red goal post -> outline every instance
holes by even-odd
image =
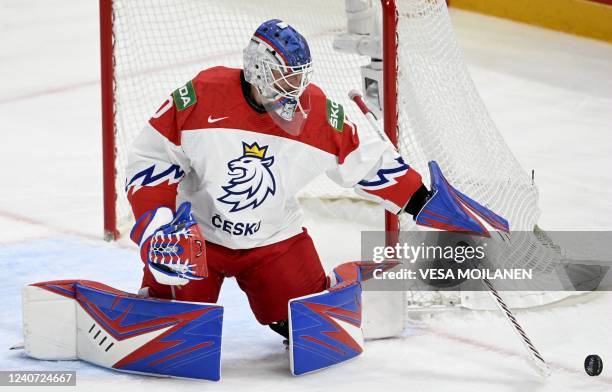
[[[117,225],[117,219],[116,206],[117,198],[115,161],[116,157],[115,134],[116,130],[114,117],[115,111],[113,55],[113,10],[112,6],[113,0],[99,0],[100,28],[101,87],[102,141],[103,175],[103,202],[104,224],[104,239],[109,241],[118,239],[120,235]]]

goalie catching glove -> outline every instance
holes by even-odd
[[[147,212],[138,219],[133,228],[130,236],[133,241],[140,246],[141,259],[148,267],[157,282],[167,285],[185,285],[191,280],[199,280],[208,276],[206,259],[204,238],[197,223],[191,213],[191,202],[182,203],[174,214],[170,208],[162,207]]]

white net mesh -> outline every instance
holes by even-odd
[[[335,52],[332,47],[333,38],[347,28],[343,0],[284,1],[266,0],[253,1],[239,0],[113,0],[115,93],[117,218],[120,231],[125,232],[133,220],[124,190],[127,149],[150,116],[172,90],[194,77],[200,70],[217,65],[241,67],[243,49],[254,30],[264,20],[276,18],[287,20],[308,39],[315,65],[314,82],[321,86],[331,99],[343,103],[349,116],[360,126],[363,117],[347,99],[347,91],[361,87],[360,67],[369,61],[366,57]],[[509,219],[512,230],[532,230],[538,218],[537,191],[528,174],[522,169],[492,122],[471,80],[455,38],[445,2],[441,0],[398,0],[398,65],[399,149],[408,160],[428,181],[427,161],[437,160],[450,181],[465,193]],[[517,243],[517,254],[509,255],[506,261],[519,260],[546,268],[555,258],[534,239]],[[353,191],[338,187],[325,177],[321,177],[308,186],[301,196],[316,198],[359,198]],[[412,229],[410,217],[401,220],[402,230]],[[433,301],[430,296],[413,301]]]
[[[126,150],[151,115],[172,90],[194,77],[202,69],[219,65],[242,67],[242,50],[257,27],[264,20],[277,18],[289,21],[308,39],[315,65],[314,82],[323,87],[330,98],[343,103],[350,117],[358,121],[360,117],[355,106],[347,102],[347,91],[360,87],[361,80],[359,67],[369,61],[366,57],[338,53],[331,48],[334,36],[345,29],[344,1],[284,1],[282,8],[276,1],[268,0],[255,2],[231,0],[218,1],[188,0],[114,0],[116,133],[117,137],[117,213],[120,231],[125,232],[133,221],[124,191],[125,181]],[[324,198],[357,197],[353,191],[338,187],[324,176],[312,182],[301,196]]]
[[[437,160],[449,181],[464,192],[507,218],[511,223],[513,230],[532,230],[537,220],[539,213],[537,206],[537,189],[532,184],[530,176],[522,169],[493,123],[471,79],[456,41],[444,1],[399,1],[398,44],[398,61],[401,70],[398,75],[400,140],[400,150],[409,157],[412,164],[424,175],[428,174],[427,165],[428,160]]]
[[[471,79],[455,36],[445,2],[441,0],[397,1],[398,13],[398,73],[399,147],[401,152],[424,177],[424,181],[429,181],[427,162],[434,159],[438,162],[449,182],[466,194],[508,219],[512,230],[510,251],[501,254],[496,261],[498,266],[532,268],[542,273],[538,275],[539,283],[558,280],[552,272],[559,264],[560,254],[532,233],[539,216],[537,189],[528,173],[521,167],[492,121]],[[474,299],[486,297],[486,293],[426,292],[408,291],[408,304],[418,307],[438,304],[453,305],[460,303],[465,307],[481,308]],[[504,293],[510,305],[520,307],[540,305],[566,297],[567,293],[559,292],[554,295],[545,297],[533,292]],[[402,216],[400,222],[401,230],[409,230],[415,227],[410,217]]]

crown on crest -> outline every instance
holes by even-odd
[[[243,155],[246,156],[252,156],[264,159],[267,149],[268,146],[265,146],[259,147],[257,143],[255,142],[251,145],[246,144],[248,143],[243,142]]]

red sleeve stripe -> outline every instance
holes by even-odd
[[[422,185],[422,179],[419,173],[414,170],[410,169],[399,177],[394,178],[394,183],[378,189],[370,189],[361,187],[361,189],[369,194],[371,194],[391,203],[397,207],[397,212],[407,204],[411,197]]]

